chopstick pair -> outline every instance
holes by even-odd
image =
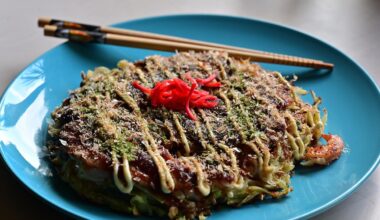
[[[145,32],[123,29],[99,26],[59,20],[48,18],[39,18],[38,23],[39,27],[43,27],[45,36],[50,36],[69,39],[70,40],[80,42],[86,42],[118,45],[139,48],[149,49],[173,52],[176,51],[204,51],[208,50],[225,51],[231,56],[241,58],[247,58],[253,61],[258,62],[271,63],[296,66],[302,66],[320,69],[333,69],[333,64],[317,60],[280,54],[272,53],[261,51],[206,42],[171,36]]]

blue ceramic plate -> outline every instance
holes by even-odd
[[[210,219],[232,219],[237,216],[241,219],[296,219],[310,217],[325,210],[341,201],[352,193],[374,170],[379,162],[380,138],[376,129],[380,123],[380,97],[379,90],[366,72],[350,58],[333,47],[315,38],[291,29],[265,22],[235,17],[200,15],[183,15],[150,18],[121,23],[115,26],[179,36],[215,42],[324,60],[334,63],[335,67],[332,73],[325,73],[302,68],[273,65],[262,65],[266,68],[279,71],[285,74],[297,74],[301,76],[297,84],[308,90],[312,89],[323,98],[323,105],[329,112],[327,131],[342,136],[346,143],[347,150],[338,161],[325,168],[297,169],[292,180],[294,191],[282,200],[270,200],[248,205],[238,208],[215,211]],[[115,66],[117,61],[124,58],[133,61],[154,54],[168,55],[168,53],[103,45],[86,45],[71,43],[65,43],[42,55],[29,65],[10,85],[3,95],[0,104],[0,144],[2,157],[11,170],[27,187],[52,204],[76,216],[86,218],[114,218],[129,217],[106,208],[94,205],[82,199],[65,184],[52,175],[43,156],[47,128],[52,110],[59,105],[72,89],[78,87],[81,80],[80,72],[100,65],[111,67]]]

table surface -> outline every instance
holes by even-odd
[[[380,0],[311,0],[307,1],[285,0],[262,1],[228,0],[163,0],[159,1],[149,0],[111,0],[107,1],[97,0],[85,0],[79,1],[71,0],[59,1],[38,0],[32,1],[0,0],[0,25],[2,29],[0,36],[0,95],[4,90],[9,82],[26,66],[38,56],[64,41],[58,39],[44,38],[41,31],[36,26],[37,16],[45,16],[105,25],[131,19],[158,15],[188,13],[205,13],[222,14],[243,16],[265,20],[289,26],[313,35],[337,47],[357,61],[368,71],[379,85],[380,81],[380,68],[378,63],[380,55]],[[0,212],[3,219],[25,219],[34,218],[66,219],[69,217],[56,210],[42,201],[30,192],[11,174],[2,161],[0,161]],[[377,169],[367,181],[350,197],[338,205],[313,219],[377,219],[380,215],[380,169]]]

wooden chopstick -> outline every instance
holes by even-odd
[[[324,68],[329,69],[333,69],[333,64],[325,63],[318,60],[304,59],[303,58],[278,56],[271,54],[266,54],[262,53],[260,54],[247,51],[239,51],[231,49],[226,49],[209,46],[205,46],[193,44],[177,42],[172,42],[167,40],[163,40],[148,38],[131,36],[116,34],[99,32],[98,30],[94,29],[96,31],[88,31],[77,29],[73,29],[65,28],[54,25],[44,25],[44,32],[46,36],[51,36],[69,39],[75,41],[84,42],[101,43],[119,45],[140,48],[168,51],[172,52],[175,51],[187,51],[191,50],[198,51],[212,50],[225,51],[231,56],[243,58],[248,58],[254,61],[259,62],[274,63],[279,64],[310,67],[320,69]]]
[[[289,58],[298,59],[302,59],[311,60],[311,59],[287,55],[256,50],[219,44],[208,42],[178,37],[146,32],[117,28],[80,23],[62,20],[59,20],[46,17],[40,17],[38,20],[38,26],[43,27],[46,25],[54,25],[60,28],[64,28],[71,29],[89,31],[107,33],[145,38],[151,39],[164,40],[172,42],[186,43],[191,44],[232,50],[249,52],[253,54],[255,53],[259,54],[263,54],[275,56],[278,58],[291,59]],[[317,60],[313,60],[315,62],[319,62],[323,63],[323,61]]]

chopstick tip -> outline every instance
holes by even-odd
[[[326,63],[324,62],[322,63],[324,67],[324,68],[332,70],[334,68],[334,64],[330,63]]]

